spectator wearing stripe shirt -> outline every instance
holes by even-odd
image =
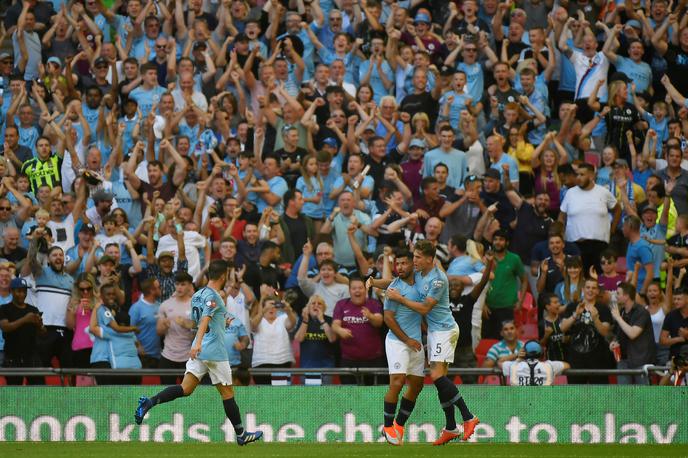
[[[38,352],[43,367],[50,367],[53,355],[58,358],[61,367],[70,367],[72,351],[71,352],[72,331],[66,326],[66,315],[71,296],[74,279],[64,269],[64,251],[58,246],[51,247],[48,252],[46,266],[42,266],[37,259],[38,249],[38,240],[44,229],[36,228],[21,273],[23,277],[32,275],[35,280],[36,299],[35,303],[42,314],[43,322],[47,331],[38,338]]]
[[[495,344],[489,349],[485,359],[482,364],[483,367],[490,368],[501,365],[504,361],[515,361],[520,351],[523,347],[523,343],[517,339],[518,334],[517,329],[513,320],[507,320],[502,323],[501,334],[502,340]]]

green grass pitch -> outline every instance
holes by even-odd
[[[408,444],[401,447],[394,447],[384,444],[365,444],[331,443],[314,444],[256,443],[240,448],[233,444],[185,444],[163,443],[118,443],[96,442],[85,443],[51,442],[16,442],[12,443],[0,443],[0,456],[26,458],[37,457],[64,458],[87,457],[134,457],[139,458],[168,457],[172,458],[189,457],[197,458],[230,456],[253,457],[325,457],[345,456],[404,457],[478,456],[486,458],[551,457],[683,457],[688,456],[688,448],[684,445],[621,445],[611,444],[589,445],[513,444],[479,444],[451,443],[442,447],[434,447],[429,444]]]

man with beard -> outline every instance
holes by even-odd
[[[178,398],[191,395],[206,374],[210,374],[211,382],[219,391],[226,415],[233,425],[238,445],[244,445],[262,438],[262,432],[248,432],[243,427],[239,408],[234,398],[234,390],[232,386],[232,375],[224,342],[227,313],[222,295],[227,278],[228,266],[224,261],[215,260],[210,263],[207,274],[209,280],[207,285],[192,296],[191,303],[191,316],[197,330],[191,349],[183,381],[180,385],[169,386],[151,398],[143,396],[139,399],[138,406],[135,412],[135,422],[140,425],[148,411],[158,404],[172,401]]]
[[[495,275],[488,292],[483,310],[483,338],[499,338],[502,322],[509,320],[513,320],[515,312],[520,310],[528,285],[527,278],[523,264],[517,255],[507,250],[509,243],[509,234],[501,229],[494,233],[492,244],[496,263],[495,270]]]
[[[606,338],[611,333],[612,317],[609,308],[597,303],[599,288],[597,280],[590,278],[585,281],[583,292],[583,300],[577,303],[573,302],[567,305],[560,327],[563,332],[567,333],[570,337],[568,352],[569,357],[568,361],[573,369],[613,369],[613,361]],[[604,384],[608,383],[606,376],[568,376],[569,384]]]
[[[33,274],[36,285],[36,305],[40,311],[47,331],[38,337],[38,353],[43,367],[50,367],[53,355],[58,358],[61,367],[70,367],[72,332],[66,325],[66,312],[70,301],[74,279],[64,271],[64,252],[59,246],[52,246],[48,252],[47,266],[41,266],[37,260],[38,248],[38,241],[44,233],[44,229],[39,227],[35,231],[25,260],[21,270],[21,276],[26,277]]]
[[[424,372],[424,358],[421,331],[422,315],[415,311],[387,298],[384,303],[384,321],[389,330],[385,342],[390,378],[389,388],[384,398],[384,436],[391,445],[401,445],[403,439],[405,423],[413,410],[417,398],[423,388]],[[415,279],[411,252],[404,250],[397,253],[395,264],[398,277],[393,280],[389,287],[399,290],[401,294],[417,302],[421,298],[414,287]],[[390,256],[384,255],[383,277],[391,278]],[[396,419],[398,397],[407,381],[409,386],[402,398]]]
[[[529,265],[532,249],[536,243],[546,239],[550,225],[553,221],[547,213],[550,203],[550,198],[548,193],[544,190],[540,192],[536,193],[534,203],[532,205],[524,200],[516,191],[509,189],[506,194],[516,211],[517,216],[512,239],[513,252],[519,256],[524,265]]]
[[[599,261],[600,254],[609,244],[611,229],[616,227],[621,213],[621,209],[616,199],[607,188],[595,184],[594,177],[594,169],[592,165],[584,163],[579,165],[576,174],[577,186],[568,190],[561,205],[560,221],[565,224],[566,232],[565,237],[567,241],[576,242],[581,252],[585,273],[594,265],[599,273],[600,269]],[[609,217],[609,210],[613,210],[614,216],[610,226]]]

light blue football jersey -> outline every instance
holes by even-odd
[[[191,298],[192,318],[197,328],[203,316],[207,316],[211,317],[207,332],[203,338],[201,352],[197,359],[213,361],[227,361],[228,357],[224,342],[226,318],[227,311],[222,297],[213,289],[209,287],[205,287],[197,291]],[[192,345],[196,345],[196,339],[195,337]]]
[[[446,274],[435,266],[427,275],[423,276],[420,272],[416,272],[415,277],[415,287],[421,298],[422,303],[429,297],[434,299],[438,302],[426,316],[426,320],[428,327],[428,332],[446,331],[454,328],[456,324],[450,309],[448,281]]]
[[[408,337],[421,343],[421,325],[422,315],[415,311],[395,301],[389,300],[387,297],[384,302],[384,311],[390,310],[394,312],[395,318],[401,329]],[[403,296],[413,301],[420,301],[420,296],[416,289],[401,279],[396,277],[388,287],[395,289]],[[389,338],[399,341],[398,337],[391,330],[387,332]]]

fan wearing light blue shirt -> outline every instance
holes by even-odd
[[[158,85],[157,72],[157,66],[153,63],[149,62],[142,65],[140,69],[140,73],[142,77],[143,84],[130,92],[129,97],[137,101],[142,117],[147,117],[152,108],[158,104],[161,96],[167,91]]]
[[[437,164],[442,163],[446,165],[449,171],[446,184],[457,189],[462,187],[464,179],[468,172],[466,157],[465,153],[452,147],[455,137],[453,129],[449,125],[445,125],[440,128],[440,146],[427,152],[424,158],[422,174],[424,178],[434,175],[434,169]]]
[[[392,91],[394,86],[394,80],[392,68],[384,57],[385,44],[383,39],[379,37],[374,37],[371,41],[371,54],[370,59],[363,61],[359,67],[359,81],[361,85],[370,84],[373,89],[375,102],[380,105],[382,98],[387,95],[392,95]]]
[[[629,79],[633,81],[638,92],[645,92],[650,88],[652,81],[652,70],[649,64],[642,60],[645,50],[643,42],[638,39],[628,39],[628,57],[619,56],[614,50],[618,47],[618,42],[616,38],[622,29],[622,25],[615,25],[611,30],[605,43],[603,48],[603,52],[610,62],[615,66],[617,71],[625,74]],[[628,101],[632,102],[630,91]]]
[[[267,182],[268,189],[261,188],[261,190],[257,190],[259,197],[257,204],[257,209],[260,214],[267,207],[272,207],[275,212],[280,216],[283,212],[284,207],[282,198],[289,188],[287,182],[279,175],[280,171],[280,165],[278,159],[274,157],[266,157],[263,161],[264,166],[263,171],[263,179]]]
[[[458,71],[453,75],[452,82],[452,89],[444,93],[440,99],[439,102],[441,108],[440,117],[444,118],[448,107],[448,118],[450,125],[458,128],[461,112],[469,107],[475,105],[471,96],[465,93],[466,75],[463,71]]]
[[[502,181],[504,181],[504,169],[503,164],[508,164],[508,178],[514,188],[518,190],[519,181],[518,164],[515,159],[503,151],[503,140],[502,136],[492,135],[487,140],[487,148],[490,161],[490,167],[499,171]]]

